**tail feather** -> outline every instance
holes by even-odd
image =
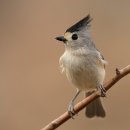
[[[94,101],[87,105],[85,113],[88,118],[91,118],[95,116],[99,117],[103,117],[102,118],[106,116],[105,110],[104,109],[101,103],[101,102],[100,98],[95,99]],[[93,93],[91,92],[87,92],[86,95],[87,96],[91,95]]]

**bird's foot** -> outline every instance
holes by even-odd
[[[68,109],[68,113],[73,120],[74,118],[75,113],[76,114],[74,110],[74,106],[73,102],[70,102]]]
[[[102,97],[106,97],[106,90],[101,84],[98,88],[100,92],[100,96]]]

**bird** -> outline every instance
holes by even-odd
[[[67,78],[76,88],[76,93],[73,97],[69,104],[68,109],[69,114],[72,118],[75,112],[74,109],[74,103],[79,94],[83,91],[84,92],[86,97],[90,95],[95,91],[98,90],[100,93],[100,97],[105,97],[106,95],[106,91],[103,85],[104,80],[105,76],[105,67],[107,63],[103,56],[100,52],[96,47],[89,30],[92,19],[89,13],[88,15],[70,27],[66,30],[63,36],[59,36],[55,38],[55,39],[64,43],[65,49],[64,53],[60,56],[59,62],[62,72],[66,73]],[[88,118],[97,117],[102,117],[102,118],[106,116],[106,113],[102,104],[100,98],[96,99],[86,106],[85,114]]]

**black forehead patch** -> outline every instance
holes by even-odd
[[[88,25],[92,20],[93,19],[89,16],[91,15],[87,15],[87,16],[72,26],[65,31],[67,32],[71,32],[71,33],[76,31],[80,31],[80,30]]]

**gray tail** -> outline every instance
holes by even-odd
[[[105,110],[104,109],[101,103],[101,102],[100,98],[95,99],[94,101],[87,105],[85,113],[88,118],[91,118],[95,116],[99,117],[103,117],[102,118],[106,116]],[[86,95],[86,97],[92,94],[92,92],[87,92]]]

